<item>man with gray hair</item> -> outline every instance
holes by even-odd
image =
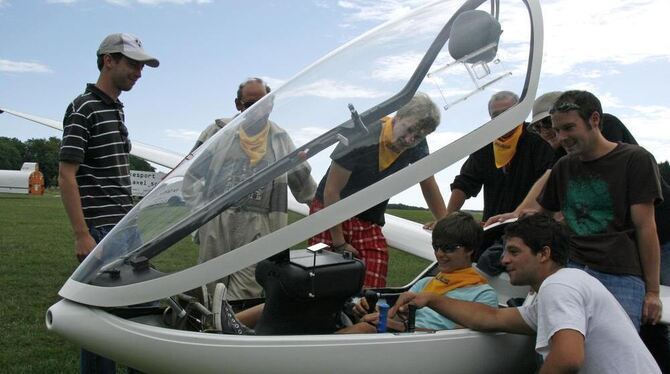
[[[398,110],[395,117],[384,117],[377,123],[369,126],[370,133],[362,140],[349,145],[340,144],[331,155],[332,163],[319,185],[314,199],[310,207],[310,214],[320,210],[379,181],[430,154],[425,137],[436,129],[440,121],[439,109],[425,93],[417,93],[407,104]],[[322,242],[330,245],[337,251],[350,251],[357,257],[363,259],[366,265],[366,272],[364,287],[385,287],[388,264],[388,246],[380,228],[385,224],[384,215],[388,201],[387,200],[310,239],[310,244]],[[420,183],[423,195],[436,221],[446,215],[446,208],[436,180],[432,176]]]
[[[487,145],[469,156],[451,185],[452,192],[447,207],[448,213],[460,210],[466,199],[476,196],[484,187],[484,202],[483,221],[494,215],[514,209],[522,201],[536,180],[552,167],[553,159],[553,151],[550,146],[537,135],[528,131],[525,123],[521,123],[509,132],[494,140],[491,145]],[[493,95],[490,100],[488,106],[489,113],[492,119],[518,103],[518,96],[511,91],[502,91]],[[483,244],[481,249],[475,253],[476,259],[483,250],[493,244],[490,240]]]

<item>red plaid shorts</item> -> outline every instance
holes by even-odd
[[[342,225],[345,241],[358,250],[366,267],[366,273],[364,283],[364,288],[381,288],[386,286],[386,279],[388,268],[388,245],[383,235],[381,226],[355,217],[343,222]],[[321,242],[332,246],[332,240],[329,229],[309,239],[309,246]],[[310,215],[322,209],[323,209],[323,202],[313,199],[310,205]]]

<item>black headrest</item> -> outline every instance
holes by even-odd
[[[457,60],[490,44],[495,43],[495,47],[484,52],[467,60],[468,63],[489,62],[495,58],[501,31],[501,25],[492,15],[487,12],[480,10],[470,10],[462,13],[454,20],[450,35],[448,49],[452,57]]]

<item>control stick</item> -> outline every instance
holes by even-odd
[[[379,299],[380,294],[372,290],[369,289],[364,291],[364,297],[368,305],[367,312],[370,313],[374,313],[376,305]]]

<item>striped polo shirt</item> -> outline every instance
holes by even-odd
[[[88,84],[84,93],[76,98],[67,108],[63,122],[63,137],[59,157],[60,161],[79,163],[79,168],[76,176],[83,211],[86,222],[89,226],[98,227],[114,225],[132,208],[131,183],[129,172],[129,159],[130,143],[127,129],[124,123],[123,103],[112,99],[93,84]]]

